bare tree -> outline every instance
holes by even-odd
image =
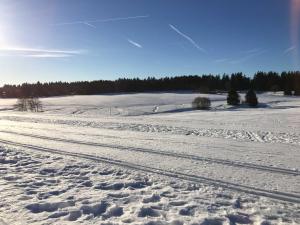
[[[17,101],[17,102],[14,106],[15,109],[19,111],[27,111],[28,109],[28,103],[26,98],[19,98]]]
[[[42,102],[37,98],[30,98],[28,99],[29,107],[30,111],[34,112],[38,112],[42,111]]]
[[[29,110],[33,112],[41,112],[43,110],[42,103],[38,98],[19,98],[14,106],[15,109],[19,111],[29,111]]]

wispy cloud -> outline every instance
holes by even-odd
[[[292,46],[290,47],[286,49],[285,49],[283,53],[286,54],[290,53],[296,50],[296,46]]]
[[[7,47],[2,47],[0,48],[0,52],[2,56],[18,56],[22,57],[41,58],[59,58],[74,57],[74,56],[83,54],[87,51],[83,50],[72,50],[54,49],[34,48],[9,46],[5,46]]]
[[[174,25],[170,24],[169,25],[172,30],[173,30],[178,34],[184,38],[191,43],[194,47],[200,51],[205,52],[207,52],[197,44],[192,38],[181,31],[176,27]]]
[[[144,47],[140,44],[130,39],[127,39],[128,42],[134,46],[139,48],[143,48]]]
[[[140,15],[142,16],[137,16],[123,17],[119,17],[103,19],[93,20],[89,20],[75,21],[67,22],[52,24],[54,26],[63,26],[74,25],[81,24],[95,28],[96,26],[92,24],[95,23],[102,23],[111,22],[124,21],[140,19],[151,17],[148,15]]]

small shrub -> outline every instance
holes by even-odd
[[[258,104],[258,100],[255,92],[253,91],[255,90],[250,89],[247,93],[245,97],[245,100],[248,105],[252,107],[256,107]]]
[[[194,99],[192,103],[192,107],[195,109],[203,110],[205,109],[209,109],[211,105],[211,102],[209,98],[203,97],[198,97]]]
[[[228,93],[227,100],[227,104],[230,105],[239,105],[240,103],[240,97],[237,91],[233,90],[230,90]]]

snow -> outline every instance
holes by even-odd
[[[44,105],[44,113],[17,112],[12,110],[15,99],[0,99],[0,224],[171,224],[215,224],[219,225],[232,224],[300,224],[300,181],[299,177],[300,153],[300,99],[271,93],[259,94],[260,108],[230,107],[225,104],[226,94],[200,95],[212,99],[212,109],[208,111],[195,111],[191,109],[191,101],[200,94],[193,93],[144,93],[136,94],[59,97],[41,99]]]

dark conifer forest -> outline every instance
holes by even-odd
[[[42,83],[38,82],[33,84],[25,83],[21,85],[5,85],[0,88],[0,97],[5,98],[39,97],[61,96],[68,95],[89,95],[110,93],[133,92],[175,91],[192,91],[204,93],[213,93],[219,91],[226,91],[230,90],[243,91],[250,89],[252,89],[258,92],[273,91],[273,92],[282,91],[287,95],[300,93],[300,71],[295,71],[293,72],[284,72],[280,73],[274,72],[258,72],[251,77],[249,77],[242,73],[236,73],[229,75],[225,74],[221,76],[219,75],[194,75],[158,78],[150,77],[143,79],[136,78],[130,79],[124,78],[112,81],[108,80],[83,81],[73,82],[56,82]]]

